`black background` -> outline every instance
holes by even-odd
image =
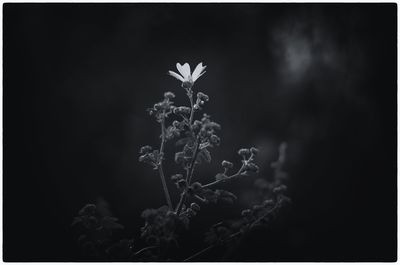
[[[261,175],[270,176],[269,163],[277,158],[277,145],[284,140],[288,143],[289,194],[293,201],[290,211],[267,233],[252,238],[235,253],[234,260],[333,261],[395,261],[397,242],[396,118],[397,76],[396,23],[396,4],[99,4],[4,4],[3,67],[4,140],[3,199],[3,256],[6,261],[67,261],[83,259],[75,243],[76,235],[70,225],[73,217],[84,204],[102,198],[109,203],[112,211],[126,227],[128,236],[137,236],[142,221],[139,217],[143,209],[163,205],[164,199],[158,176],[147,166],[137,161],[138,151],[143,144],[158,145],[158,125],[146,114],[145,109],[162,98],[163,91],[169,90],[175,92],[178,104],[187,104],[184,93],[176,80],[166,75],[167,70],[175,70],[176,62],[195,64],[201,61],[207,66],[207,73],[196,82],[195,90],[200,90],[211,96],[206,111],[222,125],[221,146],[213,152],[213,164],[203,169],[200,179],[210,179],[219,169],[218,163],[223,159],[239,162],[236,151],[244,146],[259,146]],[[199,215],[196,222],[213,222],[237,215],[246,204],[254,179],[248,179],[229,187],[239,194],[238,206],[213,206]]]

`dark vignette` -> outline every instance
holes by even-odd
[[[290,148],[288,170],[291,175],[290,191],[293,204],[290,211],[267,233],[248,238],[231,260],[251,261],[395,261],[397,245],[396,114],[397,74],[397,6],[393,4],[3,4],[3,104],[4,108],[3,241],[3,256],[5,261],[74,261],[83,259],[76,246],[71,221],[77,210],[85,203],[101,197],[109,203],[113,212],[134,236],[141,224],[140,213],[145,207],[156,207],[163,202],[161,185],[150,170],[137,162],[138,148],[144,143],[156,141],[158,136],[157,126],[146,116],[145,109],[160,97],[165,90],[176,90],[180,87],[166,73],[179,61],[194,64],[201,61],[208,65],[207,73],[198,85],[212,97],[208,112],[223,125],[221,148],[215,153],[215,160],[234,157],[234,151],[244,145],[262,146],[266,163],[263,173],[269,174],[268,161],[274,160],[279,142],[287,141]],[[251,181],[238,183],[236,189],[251,185]],[[209,216],[217,212],[218,208],[209,210]]]

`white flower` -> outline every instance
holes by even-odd
[[[183,66],[179,63],[177,63],[176,66],[180,74],[175,73],[177,72],[170,71],[168,72],[169,74],[182,82],[182,87],[189,89],[193,86],[194,82],[202,75],[206,72],[204,70],[207,66],[203,66],[200,62],[196,67],[192,74],[191,72],[190,65],[186,62]]]

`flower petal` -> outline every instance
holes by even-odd
[[[180,75],[172,71],[168,71],[169,75],[170,75],[183,82],[184,82],[184,78]]]
[[[202,62],[198,64],[193,72],[192,76],[193,80],[194,83],[199,77],[205,73],[206,72],[203,72],[206,67],[202,65]]]
[[[207,72],[205,71],[201,72],[195,79],[193,77],[193,82],[194,82],[200,77]]]
[[[188,79],[191,74],[191,72],[190,65],[187,63],[185,63],[182,68],[184,72],[183,77],[186,79]]]
[[[185,79],[186,78],[184,68],[183,70],[183,66],[179,63],[177,63],[176,66],[179,72],[183,77]]]

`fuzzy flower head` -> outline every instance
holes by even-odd
[[[199,63],[194,70],[192,74],[191,71],[190,64],[186,63],[183,65],[177,62],[176,66],[180,74],[175,73],[177,72],[170,71],[168,72],[169,74],[182,82],[182,87],[186,89],[191,89],[194,83],[199,77],[205,73],[204,69],[207,67],[202,65],[202,63]]]

